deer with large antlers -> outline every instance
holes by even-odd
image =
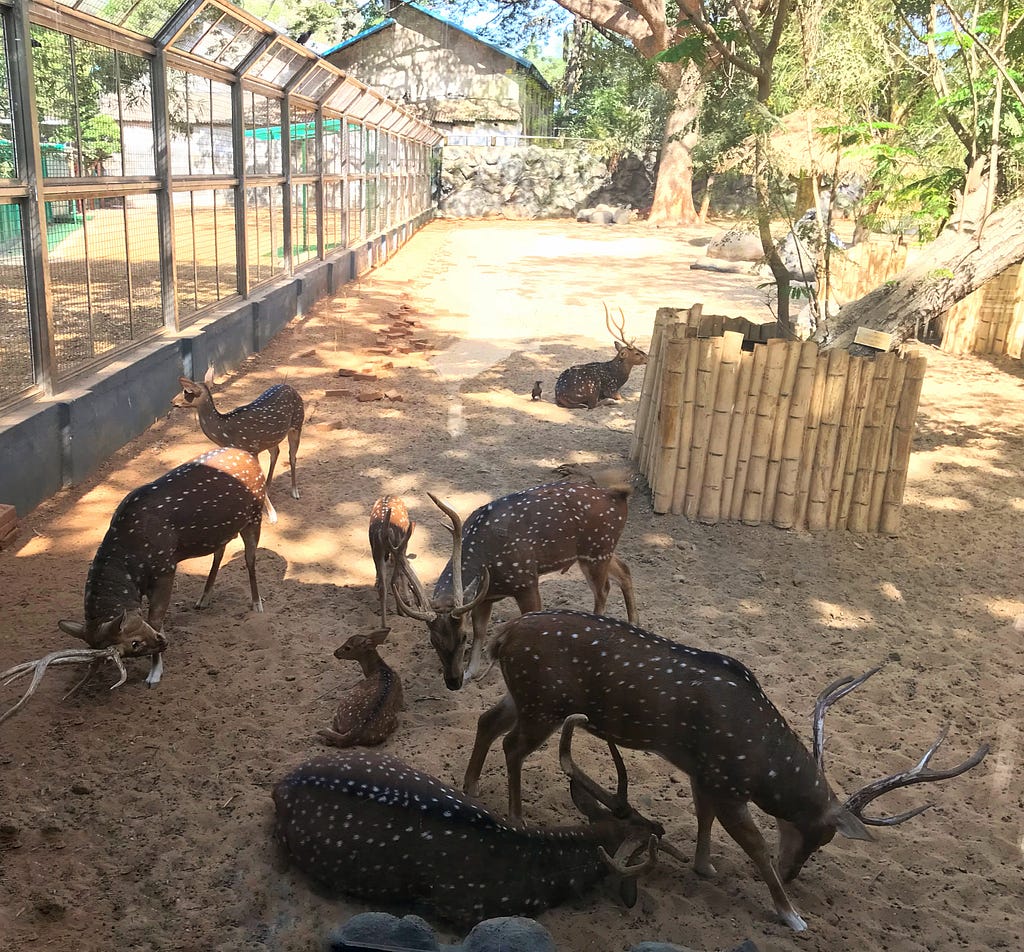
[[[288,384],[278,384],[269,388],[251,402],[225,413],[217,411],[210,389],[215,377],[211,366],[201,384],[186,377],[179,377],[185,403],[195,406],[201,429],[210,440],[219,446],[243,449],[257,456],[264,450],[269,450],[270,460],[266,483],[270,487],[280,450],[280,444],[287,436],[289,448],[289,458],[292,498],[299,499],[296,474],[296,459],[304,418],[304,403],[300,394]],[[264,494],[264,505],[269,523],[276,523],[278,517],[268,493]]]
[[[416,557],[408,553],[408,545],[415,527],[415,522],[411,519],[405,502],[398,495],[386,495],[377,499],[372,507],[368,531],[369,542],[375,569],[375,589],[379,599],[382,629],[387,627],[387,598],[393,584],[398,584],[411,598],[422,586],[417,578],[415,583],[409,581],[416,575],[409,562]]]
[[[604,790],[571,760],[572,728],[587,719],[573,716],[564,722],[559,757],[570,780],[570,794],[590,825],[526,830],[504,821],[479,802],[393,757],[368,751],[335,752],[318,756],[293,771],[274,788],[277,837],[296,866],[323,887],[372,901],[413,905],[428,915],[463,925],[498,916],[531,915],[584,894],[612,872],[622,877],[620,895],[629,906],[637,899],[636,877],[653,867],[663,826],[640,815],[626,800],[626,774],[617,750],[618,791],[613,795]],[[647,858],[634,864],[631,857],[646,848]]]
[[[798,932],[806,928],[782,886],[796,877],[810,855],[839,835],[856,839],[872,839],[867,826],[902,823],[927,807],[883,819],[862,812],[873,799],[898,787],[956,777],[980,763],[989,750],[987,744],[958,766],[943,770],[927,769],[946,732],[914,768],[868,785],[842,802],[832,791],[824,773],[824,718],[827,708],[872,676],[877,668],[860,677],[839,679],[819,696],[814,717],[812,756],[743,664],[727,656],[687,647],[620,621],[580,612],[550,611],[524,615],[501,628],[490,647],[504,675],[508,694],[480,717],[476,739],[464,780],[464,791],[474,795],[489,747],[501,733],[507,763],[510,817],[521,817],[521,765],[569,713],[580,712],[589,717],[589,731],[611,743],[657,753],[690,776],[698,824],[694,869],[701,876],[713,876],[709,837],[716,818],[750,857],[770,890],[779,918]],[[750,801],[778,820],[779,838],[777,865],[748,810]]]
[[[613,337],[616,351],[616,356],[607,361],[599,361],[570,367],[560,374],[555,383],[555,402],[560,407],[593,409],[603,399],[620,399],[619,389],[627,382],[633,367],[647,364],[647,354],[635,346],[635,342],[624,337],[625,318],[620,309],[621,320],[613,325],[613,319],[605,304],[606,326]]]
[[[0,679],[14,680],[32,673],[30,686],[18,703],[0,717],[0,723],[15,712],[32,695],[49,666],[91,662],[90,672],[104,659],[118,665],[122,685],[127,677],[122,658],[150,655],[152,664],[146,683],[156,684],[162,676],[162,653],[168,643],[161,629],[170,601],[178,562],[212,553],[213,564],[196,608],[206,608],[227,544],[240,534],[243,539],[254,612],[263,610],[255,573],[256,551],[260,535],[265,482],[257,457],[237,448],[221,448],[205,454],[132,491],[120,503],[91,564],[85,587],[85,622],[59,621],[61,630],[85,641],[91,647],[54,652],[36,661],[20,664],[0,674]],[[148,600],[148,616],[142,617],[142,600]]]
[[[615,580],[621,590],[630,622],[638,620],[630,570],[614,551],[626,522],[631,485],[620,471],[610,470],[596,475],[591,483],[560,481],[507,495],[475,510],[464,525],[458,514],[430,493],[431,500],[452,520],[453,554],[436,584],[431,598],[413,576],[419,608],[405,603],[395,588],[397,606],[404,615],[426,622],[431,642],[441,659],[446,687],[456,691],[479,674],[487,628],[495,601],[512,596],[522,613],[540,610],[539,576],[565,570],[578,563],[594,595],[594,611],[603,612],[610,589],[609,577]],[[469,666],[465,667],[465,649],[470,640],[467,619],[471,620],[472,632]]]

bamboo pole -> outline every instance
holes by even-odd
[[[879,531],[889,535],[897,533],[900,527],[903,499],[908,473],[915,423],[928,359],[923,356],[911,356],[908,361],[905,382],[894,426],[893,446],[890,469],[886,478],[885,491],[880,521]]]
[[[748,470],[742,505],[742,521],[748,525],[759,525],[763,517],[765,501],[765,489],[772,437],[779,405],[781,387],[790,350],[789,342],[775,337],[766,344],[766,362],[762,386],[758,397]]]
[[[743,335],[733,331],[725,331],[722,336],[718,375],[714,395],[706,465],[698,506],[698,516],[701,522],[714,523],[719,521],[721,517],[723,491],[725,480],[725,459],[729,446],[737,394]]]
[[[742,518],[743,496],[746,488],[754,430],[757,419],[758,400],[763,383],[768,351],[766,346],[760,344],[755,347],[750,359],[744,358],[744,368],[750,368],[740,439],[738,443],[734,478],[728,518],[733,521],[738,521]],[[730,465],[728,459],[726,465],[728,471]]]
[[[771,519],[775,526],[786,529],[794,527],[796,516],[796,499],[805,429],[808,416],[818,359],[818,345],[811,340],[799,344],[798,359],[794,382],[787,408],[785,427],[782,438],[778,479]],[[772,497],[768,497],[768,503],[772,504]]]
[[[858,458],[863,437],[867,406],[868,401],[871,396],[876,365],[874,361],[867,358],[856,358],[860,363],[860,377],[854,414],[850,444],[844,470],[842,491],[840,501],[839,524],[840,528],[848,528],[849,519],[853,496],[853,489],[856,476]]]
[[[869,514],[875,457],[880,437],[888,386],[898,357],[892,352],[880,354],[874,361],[874,380],[865,406],[863,431],[859,450],[855,463],[856,470],[854,478],[847,528],[860,534],[869,531]]]
[[[829,527],[829,511],[833,480],[836,464],[840,428],[850,369],[849,353],[844,350],[829,351],[817,448],[812,462],[806,516],[807,528],[812,531],[820,531]]]
[[[784,438],[788,423],[788,415],[799,362],[802,351],[802,343],[798,341],[786,341],[786,362],[778,397],[778,407],[776,411],[771,439],[766,477],[763,491],[762,516],[767,521],[772,521],[773,517],[782,458]]]
[[[667,512],[670,505],[679,452],[680,411],[686,358],[686,343],[684,339],[671,339],[667,343],[662,379],[662,394],[659,402],[658,459],[653,476],[649,481],[652,491],[654,512],[661,514]]]
[[[884,496],[885,484],[890,470],[895,420],[904,385],[908,361],[899,357],[895,362],[887,389],[884,412],[880,428],[879,438],[874,460],[874,469],[868,515],[868,531],[878,533]]]
[[[697,378],[689,469],[683,513],[691,520],[696,518],[707,459],[707,451],[714,408],[714,398],[723,341],[719,338],[698,338],[698,353]]]
[[[840,518],[840,513],[847,462],[853,440],[862,370],[866,363],[865,358],[848,358],[848,370],[837,437],[837,444],[831,482],[829,489],[828,524],[829,529],[845,528],[845,517]]]
[[[679,453],[670,504],[670,512],[681,515],[684,510],[686,488],[688,483],[690,460],[690,445],[692,440],[696,400],[697,368],[700,345],[696,336],[688,336],[696,330],[691,325],[687,329],[687,336],[685,340],[685,365],[680,417]]]
[[[664,307],[657,309],[648,354],[648,362],[644,375],[634,428],[633,439],[631,443],[630,458],[635,461],[639,461],[645,448],[644,439],[648,432],[647,426],[649,417],[654,410],[653,402],[660,392],[660,381],[656,379],[655,367],[660,359],[660,354],[664,345],[665,327],[676,318],[679,309]]]
[[[817,356],[815,374],[802,449],[796,501],[795,526],[802,528],[806,527],[807,511],[809,502],[811,478],[815,468],[820,438],[820,428],[822,416],[829,358],[827,354]]]
[[[654,474],[660,457],[660,448],[658,438],[662,409],[660,401],[664,385],[664,368],[668,342],[683,336],[687,325],[687,312],[676,311],[677,316],[682,313],[682,319],[669,322],[664,328],[657,370],[658,390],[652,395],[659,400],[659,404],[653,408],[646,422],[643,454],[640,459],[640,465],[650,481]]]

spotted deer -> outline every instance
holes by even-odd
[[[628,802],[625,770],[617,750],[618,789],[614,795],[604,790],[572,761],[570,742],[578,717],[565,720],[559,758],[570,780],[571,797],[590,825],[525,830],[504,820],[477,801],[392,756],[370,751],[337,751],[317,756],[294,770],[274,787],[277,838],[296,867],[322,887],[377,903],[410,905],[427,915],[463,926],[496,916],[531,915],[584,894],[612,872],[622,877],[620,896],[630,906],[637,898],[636,878],[654,866],[663,826],[640,815]],[[647,849],[643,862],[630,862],[637,851]]]
[[[387,627],[387,598],[393,584],[398,583],[411,599],[422,586],[409,581],[415,574],[409,562],[416,557],[408,553],[408,545],[415,527],[415,522],[411,519],[405,502],[397,495],[385,495],[375,500],[371,512],[368,533],[370,547],[375,569],[375,588],[379,600],[382,629]]]
[[[603,399],[620,399],[619,389],[627,382],[633,367],[647,364],[647,354],[635,346],[634,341],[627,341],[624,336],[625,317],[620,310],[621,320],[613,327],[613,320],[605,304],[606,327],[613,336],[616,354],[611,360],[572,366],[561,373],[555,382],[555,402],[559,407],[593,409]]]
[[[539,576],[568,569],[578,563],[594,595],[594,611],[603,612],[610,589],[609,577],[618,582],[630,622],[636,622],[637,616],[630,570],[614,551],[626,522],[631,485],[620,471],[610,470],[597,475],[592,483],[562,482],[548,484],[507,495],[475,510],[464,525],[457,513],[430,493],[431,500],[452,520],[453,554],[437,582],[430,598],[420,585],[416,592],[421,607],[409,606],[395,591],[399,612],[427,623],[431,642],[441,660],[446,687],[455,691],[477,676],[482,663],[484,641],[494,602],[512,596],[523,613],[540,609]],[[465,667],[465,648],[470,639],[466,618],[472,622],[472,636],[469,666]]]
[[[359,745],[370,746],[382,743],[397,727],[399,713],[404,707],[403,692],[400,678],[378,654],[378,648],[386,639],[391,629],[383,628],[366,635],[355,634],[333,652],[336,659],[356,661],[360,666],[365,678],[340,698],[331,729],[318,731],[318,736],[327,744],[341,748]]]
[[[21,664],[0,675],[0,680],[32,674],[31,685],[20,701],[0,718],[0,722],[12,714],[32,695],[49,666],[109,660],[120,668],[122,685],[127,676],[122,659],[150,654],[152,662],[146,684],[155,685],[162,676],[162,653],[168,643],[161,629],[169,606],[178,562],[212,553],[213,561],[204,589],[194,607],[206,608],[227,544],[240,534],[243,540],[254,612],[263,610],[255,573],[256,551],[260,535],[265,482],[258,460],[251,453],[235,448],[218,448],[172,470],[157,479],[130,492],[119,505],[91,563],[85,587],[84,622],[60,620],[59,629],[86,642],[90,648],[59,650],[38,660]],[[142,619],[142,600],[148,600],[148,615]]]
[[[288,441],[292,499],[299,499],[296,472],[296,459],[304,418],[304,402],[298,392],[288,384],[273,385],[250,403],[225,413],[217,411],[210,389],[214,378],[212,366],[201,384],[186,377],[179,377],[185,403],[195,406],[202,432],[218,446],[243,449],[257,456],[264,450],[269,450],[270,460],[266,483],[270,487],[280,450],[280,443],[287,437]],[[269,524],[277,523],[277,514],[268,494],[264,494],[264,504]]]
[[[858,678],[841,678],[820,694],[814,713],[813,757],[742,663],[724,655],[691,648],[613,619],[574,611],[547,611],[524,615],[501,628],[490,647],[506,680],[507,696],[482,715],[463,784],[468,795],[475,793],[487,752],[497,737],[507,731],[503,743],[507,765],[510,817],[521,817],[521,767],[525,758],[540,746],[570,711],[587,715],[591,733],[616,745],[655,752],[689,775],[698,824],[694,869],[700,876],[714,875],[710,852],[710,831],[716,818],[752,860],[769,889],[779,918],[798,932],[807,927],[790,902],[782,883],[795,879],[808,857],[836,836],[872,840],[867,826],[900,824],[928,807],[921,807],[893,817],[871,817],[862,812],[873,799],[898,787],[953,778],[978,765],[988,752],[987,744],[957,767],[941,770],[926,769],[945,736],[945,730],[915,768],[869,784],[842,802],[832,791],[824,773],[824,717],[828,707],[876,673],[877,668]],[[779,840],[777,866],[747,808],[750,801],[778,820]]]

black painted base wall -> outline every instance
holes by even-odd
[[[248,299],[231,302],[178,333],[157,338],[61,392],[0,414],[0,502],[15,506],[20,517],[62,488],[77,484],[95,470],[106,458],[166,414],[179,388],[178,379],[182,375],[201,380],[211,365],[219,374],[238,366],[250,355],[263,349],[292,319],[308,311],[316,301],[387,258],[433,216],[432,210],[382,236],[303,268],[298,274],[256,291]]]

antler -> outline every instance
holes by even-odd
[[[413,614],[414,610],[402,602],[393,576],[392,579],[392,589],[401,612],[418,620],[429,621],[436,617],[436,613],[429,611],[430,600],[418,576],[408,565],[407,547],[415,527],[415,522],[410,521],[399,546],[393,544],[390,531],[390,511],[388,511],[383,536],[385,546],[394,562],[396,571],[401,573],[409,583],[421,608],[417,614]],[[422,606],[427,606],[427,611],[422,610]]]
[[[624,336],[625,315],[620,307],[620,320],[613,329],[612,325],[613,319],[611,315],[606,302],[604,302],[604,306],[606,319],[606,327],[611,335],[629,347],[629,343]]]
[[[989,744],[984,744],[970,757],[957,766],[943,770],[926,769],[932,757],[944,741],[948,731],[948,724],[915,767],[906,771],[872,782],[851,795],[844,805],[866,825],[887,826],[899,824],[929,809],[933,804],[929,803],[901,814],[890,817],[867,817],[861,811],[872,801],[883,794],[898,788],[919,783],[940,781],[958,776],[978,765],[989,752]]]
[[[454,618],[459,618],[477,606],[486,596],[490,580],[488,568],[484,567],[475,598],[469,603],[465,605],[462,572],[462,537],[463,523],[461,518],[455,511],[440,500],[433,494],[428,492],[429,497],[439,509],[447,515],[453,524],[445,527],[451,532],[453,538],[452,575],[453,609],[451,613]]]
[[[614,857],[608,854],[604,847],[599,847],[600,855],[607,865],[617,874],[624,877],[636,877],[653,868],[657,863],[657,855],[659,847],[657,835],[651,834],[646,844],[648,856],[643,862],[630,865],[625,864],[620,857],[625,857],[631,854],[635,849],[636,845],[635,841],[621,846]]]
[[[836,680],[823,690],[817,700],[814,711],[813,736],[813,753],[820,769],[824,772],[824,720],[826,712],[831,705],[851,692],[880,670],[884,665],[879,665],[859,677],[846,676]]]
[[[7,686],[30,672],[34,672],[31,682],[20,700],[0,716],[0,723],[13,716],[34,693],[49,667],[86,662],[94,662],[105,659],[113,662],[119,668],[120,678],[110,689],[122,686],[126,681],[128,676],[119,645],[98,649],[75,648],[56,651],[36,660],[22,663],[0,673],[0,679],[6,679],[3,686]]]

